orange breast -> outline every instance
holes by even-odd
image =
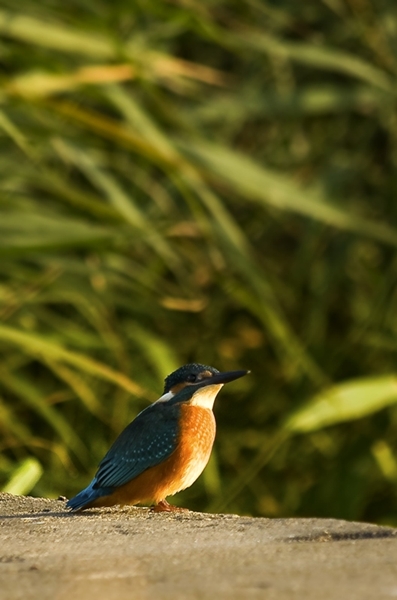
[[[162,463],[148,469],[126,484],[118,488],[109,496],[103,497],[94,501],[90,506],[109,506],[117,504],[133,504],[152,502],[156,504],[167,497],[190,486],[201,474],[209,460],[215,436],[216,427],[213,412],[209,409],[182,403],[181,408],[180,433],[178,443],[171,455]]]

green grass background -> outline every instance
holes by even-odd
[[[397,163],[397,7],[394,0],[265,1],[127,0],[43,0],[38,2],[2,0],[0,7],[0,486],[5,491],[51,496],[72,495],[88,483],[97,464],[119,431],[143,408],[161,394],[164,376],[182,364],[195,360],[225,369],[250,368],[253,374],[224,388],[216,404],[218,435],[211,462],[199,482],[174,500],[190,508],[265,516],[326,516],[397,524],[397,375],[396,219]]]

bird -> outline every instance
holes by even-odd
[[[243,370],[220,372],[214,367],[192,362],[181,367],[166,377],[162,396],[138,414],[134,420],[122,431],[100,463],[94,478],[88,486],[67,502],[67,507],[75,512],[89,508],[143,504],[151,504],[154,512],[169,512],[182,509],[168,503],[167,498],[191,486],[201,474],[209,461],[215,437],[216,429],[213,407],[216,396],[224,384],[245,376],[249,371]]]

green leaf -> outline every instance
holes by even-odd
[[[73,429],[72,427],[58,410],[46,402],[46,398],[27,376],[24,377],[18,376],[5,368],[0,371],[2,385],[9,391],[19,398],[21,402],[32,409],[44,420],[48,422],[63,442],[67,448],[71,449],[83,462],[87,460],[87,451],[85,446]]]
[[[48,357],[50,361],[58,360],[75,366],[80,370],[116,384],[133,394],[139,396],[143,396],[147,395],[144,389],[124,374],[116,371],[106,365],[74,351],[66,349],[42,336],[24,332],[4,325],[0,325],[0,339],[18,346],[25,352],[32,356],[38,356],[44,358]]]
[[[177,264],[178,260],[169,246],[166,239],[159,235],[151,226],[146,217],[144,212],[138,208],[137,204],[130,195],[125,192],[114,178],[96,163],[92,155],[87,151],[81,150],[73,147],[62,140],[58,140],[58,145],[61,145],[62,151],[75,165],[79,169],[84,173],[99,190],[105,194],[109,201],[114,207],[134,229],[138,230],[149,245],[153,246],[166,263],[170,263]]]
[[[241,40],[247,45],[257,50],[261,50],[279,57],[304,64],[324,70],[329,70],[346,74],[369,83],[389,92],[396,93],[392,81],[385,72],[366,61],[350,53],[341,51],[336,48],[327,47],[323,45],[300,43],[294,43],[288,42],[274,36],[261,32],[250,31],[248,35],[241,35]]]
[[[0,256],[26,254],[33,251],[58,250],[82,247],[94,247],[119,237],[119,233],[115,230],[104,228],[75,219],[64,216],[47,215],[36,212],[26,210],[22,212],[3,212],[0,221]]]
[[[286,174],[278,173],[274,170],[261,166],[248,157],[234,150],[220,145],[196,141],[193,146],[181,141],[179,145],[189,154],[197,157],[211,173],[217,176],[222,184],[226,184],[233,190],[252,201],[286,211],[291,211],[343,230],[349,230],[380,241],[397,246],[397,230],[385,223],[367,220],[347,210],[334,205],[319,192],[312,189],[305,189],[297,184]]]
[[[97,60],[100,58],[109,58],[113,56],[115,52],[112,44],[107,40],[99,35],[91,35],[84,31],[79,31],[67,26],[57,24],[53,21],[47,20],[42,20],[21,14],[9,12],[2,10],[0,13],[0,32],[5,36],[17,39],[27,43],[35,44],[42,47],[49,48],[67,53],[78,54],[95,58]]]
[[[371,377],[353,380],[332,387],[319,394],[289,418],[284,426],[286,430],[297,433],[301,433],[315,431],[337,423],[359,419],[369,415],[393,404],[397,403],[397,376],[391,375],[379,377]]]
[[[28,494],[40,479],[43,473],[43,469],[39,461],[34,458],[27,458],[16,468],[7,484],[3,488],[2,492],[18,495]]]

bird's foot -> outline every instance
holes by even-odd
[[[175,506],[170,504],[165,500],[161,500],[161,501],[152,507],[151,506],[151,511],[154,512],[184,512],[188,511],[188,509]]]

